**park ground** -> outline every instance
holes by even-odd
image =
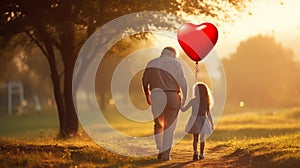
[[[192,137],[188,134],[178,143],[172,148],[172,160],[164,162],[157,160],[156,156],[138,157],[134,157],[122,156],[111,152],[99,146],[86,135],[83,130],[80,130],[78,135],[68,140],[60,140],[56,138],[57,127],[57,114],[51,110],[38,114],[31,113],[21,116],[10,116],[2,114],[0,120],[0,167],[107,167],[298,167],[300,163],[300,108],[289,108],[287,109],[270,109],[266,110],[250,109],[235,109],[234,112],[225,112],[222,117],[216,129],[206,142],[205,159],[197,161],[192,161]]]

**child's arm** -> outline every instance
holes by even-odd
[[[186,110],[189,109],[191,107],[192,103],[191,104],[192,101],[193,100],[189,101],[189,103],[185,106],[183,107],[182,105],[181,108],[180,108],[182,112],[188,111]]]
[[[209,109],[207,113],[208,113],[208,118],[211,124],[212,128],[212,130],[214,130],[214,126],[211,114],[210,109]]]

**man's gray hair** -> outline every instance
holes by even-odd
[[[164,55],[175,58],[179,55],[178,54],[175,48],[171,47],[165,47],[162,51],[161,55]]]

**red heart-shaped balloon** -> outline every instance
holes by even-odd
[[[212,24],[207,22],[199,25],[195,25],[191,23],[186,23],[180,26],[177,33],[178,42],[186,54],[193,60],[197,62],[202,60],[212,49],[216,43],[218,38],[218,31],[216,27]]]

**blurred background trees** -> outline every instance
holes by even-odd
[[[5,66],[1,65],[1,69],[11,63],[17,65],[7,57],[18,57],[22,52],[21,59],[22,65],[30,67],[26,71],[25,77],[32,74],[27,80],[32,79],[31,82],[39,81],[36,87],[34,83],[30,86],[36,91],[42,88],[48,88],[49,84],[44,83],[40,81],[44,80],[46,70],[42,68],[34,73],[35,65],[31,65],[36,61],[28,57],[32,57],[32,52],[25,49],[39,49],[38,55],[44,55],[47,61],[50,75],[51,84],[59,116],[60,133],[61,137],[68,137],[76,133],[78,129],[78,121],[72,98],[72,78],[73,70],[78,53],[85,40],[99,27],[111,20],[118,17],[129,13],[141,11],[163,11],[177,15],[194,14],[207,16],[222,21],[229,21],[232,14],[242,11],[245,7],[247,0],[221,1],[217,2],[213,1],[175,0],[143,1],[119,0],[105,1],[107,0],[93,0],[89,1],[75,0],[2,0],[0,8],[0,28],[1,60],[6,60],[0,64],[6,64]],[[16,73],[9,74],[15,69],[10,67],[1,72],[1,77],[0,81],[5,82],[9,80],[14,80],[18,77]],[[165,19],[157,18],[151,22],[149,19],[149,25],[158,22],[165,23]],[[165,28],[172,27],[171,23],[166,23]],[[16,50],[18,46],[22,46],[22,49]],[[13,51],[21,51],[13,55]],[[20,76],[25,80],[23,74]],[[30,60],[26,64],[26,60]],[[17,37],[18,40],[13,40]]]
[[[226,76],[228,89],[227,96],[228,103],[237,105],[241,102],[248,106],[261,107],[282,107],[299,105],[300,103],[299,97],[300,89],[298,85],[300,81],[299,68],[299,62],[296,61],[294,54],[291,49],[283,47],[283,45],[275,41],[274,37],[270,36],[257,35],[246,40],[240,43],[235,53],[234,53],[228,58],[223,60]]]

